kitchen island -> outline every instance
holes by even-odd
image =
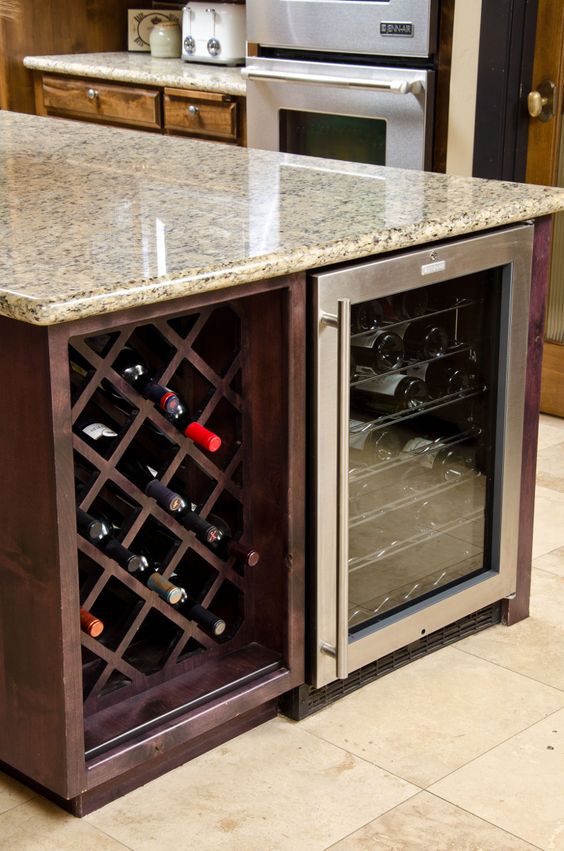
[[[81,815],[273,715],[279,696],[304,681],[306,298],[308,270],[501,227],[564,209],[564,191],[316,160],[149,135],[4,113],[0,115],[0,159],[4,190],[1,205],[0,304],[4,397],[11,400],[0,425],[5,474],[0,498],[3,595],[0,599],[0,633],[4,650],[0,683],[1,765]],[[192,608],[174,607],[153,592],[139,573],[127,570],[76,529],[76,507],[108,518],[123,547],[146,554],[168,581],[185,589],[188,600],[221,618],[222,632],[212,634]],[[260,562],[212,548],[143,491],[129,473],[131,456],[153,468],[165,485],[187,494],[203,519],[218,516],[228,521],[233,536],[260,552]],[[213,454],[189,440],[120,369],[119,359],[128,348],[142,354],[154,377],[185,399],[196,420],[222,437],[222,447]],[[530,514],[536,433],[536,411],[549,219],[537,225],[527,409],[530,419],[524,468],[522,512]],[[522,527],[520,588],[509,620],[526,616],[530,524]],[[80,631],[80,606],[105,623],[102,635]],[[93,421],[108,425],[104,446],[87,432]]]

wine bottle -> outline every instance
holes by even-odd
[[[399,368],[403,362],[405,354],[403,343],[399,335],[390,331],[382,330],[373,335],[368,335],[360,340],[356,339],[352,344],[353,354],[357,365],[367,366],[378,372]]]
[[[104,623],[99,619],[86,610],[81,607],[80,610],[80,624],[83,631],[92,637],[96,638],[100,636],[104,629]]]
[[[441,481],[454,481],[472,472],[476,472],[476,452],[474,448],[464,444],[457,444],[453,446],[443,445],[444,440],[440,437],[435,440],[422,436],[412,438],[405,444],[402,450],[402,455],[411,457],[423,467],[431,471],[434,479]]]
[[[77,508],[77,522],[78,528],[82,535],[90,540],[100,550],[130,572],[134,572],[141,567],[141,557],[133,553],[119,542],[112,533],[112,524],[105,516],[93,513],[87,513]],[[96,522],[93,526],[91,521]]]
[[[197,539],[207,546],[218,544],[222,537],[221,531],[213,524],[202,518],[189,503],[186,508],[174,514],[177,521],[188,530],[194,532]]]
[[[185,597],[185,593],[184,589],[176,585],[162,575],[162,566],[157,562],[150,562],[146,555],[140,555],[140,565],[135,570],[129,569],[136,579],[171,605],[175,606]]]
[[[399,321],[403,319],[410,319],[424,315],[428,308],[429,296],[427,288],[418,288],[412,290],[393,294],[383,299],[382,305],[385,318],[391,321]]]
[[[176,428],[198,445],[211,452],[217,451],[221,445],[221,438],[191,418],[186,404],[177,393],[157,383],[150,374],[149,368],[142,358],[131,349],[126,347],[119,354],[114,363],[114,369],[144,397],[154,402],[156,406]]]
[[[214,637],[219,637],[225,632],[226,626],[226,622],[221,618],[215,615],[210,611],[197,603],[184,592],[183,598],[178,607],[178,611],[188,619],[193,621],[199,625],[202,629],[210,634]]]
[[[396,329],[398,335],[402,338],[406,356],[412,358],[433,358],[444,353],[448,347],[448,335],[444,328],[433,321],[416,320]]]
[[[374,428],[368,423],[352,419],[348,422],[350,427],[349,440],[349,446],[351,453],[370,464],[375,464],[391,460],[398,455],[403,446],[396,430],[389,428]]]
[[[413,365],[406,368],[406,374],[419,378],[425,382],[431,398],[435,399],[444,396],[460,393],[470,387],[471,379],[469,371],[465,369],[459,360],[453,357],[440,357],[427,363]]]
[[[418,407],[428,401],[429,395],[424,382],[419,379],[401,373],[388,376],[377,377],[366,382],[360,387],[354,388],[353,397],[355,401],[381,414],[393,413]]]
[[[106,424],[98,421],[86,414],[81,414],[78,418],[73,427],[73,431],[80,436],[83,441],[93,448],[100,454],[105,456],[111,448],[114,441],[118,436],[116,432]]]
[[[357,333],[368,332],[377,329],[381,324],[384,314],[382,305],[378,299],[358,304],[352,305],[351,310],[351,333]]]
[[[213,514],[208,514],[208,520],[218,528],[221,534],[221,538],[210,545],[210,549],[214,550],[224,560],[233,557],[250,567],[256,566],[260,559],[260,555],[256,550],[239,540],[234,539],[230,526],[221,518]]]
[[[81,535],[91,541],[96,541],[102,538],[105,532],[105,526],[101,521],[78,507],[76,514],[77,518],[77,526]]]
[[[182,512],[188,508],[186,501],[177,493],[166,486],[158,480],[156,471],[148,465],[138,459],[128,451],[119,462],[118,468],[123,471],[132,482],[149,497],[154,499],[163,509],[171,513]]]

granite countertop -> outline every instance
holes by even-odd
[[[185,62],[180,59],[155,59],[148,53],[113,52],[43,56],[28,56],[23,59],[25,67],[33,70],[148,85],[176,87],[243,96],[246,94],[246,82],[242,79],[240,68]]]
[[[140,131],[91,126],[84,123],[0,112],[0,314],[42,326],[212,290],[469,233],[564,209],[564,190],[496,182],[301,157],[180,138],[155,136]]]

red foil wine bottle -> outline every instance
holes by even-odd
[[[99,637],[102,633],[104,629],[104,623],[99,619],[83,608],[80,608],[80,623],[82,631],[95,638]]]
[[[142,358],[130,348],[126,347],[120,352],[113,365],[114,369],[144,397],[153,401],[156,406],[184,435],[203,448],[211,452],[217,451],[221,445],[221,439],[217,435],[193,420],[190,416],[186,405],[179,395],[168,388],[157,383],[150,374],[149,368]]]

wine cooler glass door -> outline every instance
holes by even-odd
[[[317,686],[351,671],[514,591],[527,323],[531,241],[531,227],[522,226],[500,234],[474,238],[434,249],[432,261],[427,250],[317,275],[319,334],[317,369],[317,473],[318,643]],[[321,580],[330,561],[336,570],[329,582]],[[336,419],[331,398],[338,400]]]

